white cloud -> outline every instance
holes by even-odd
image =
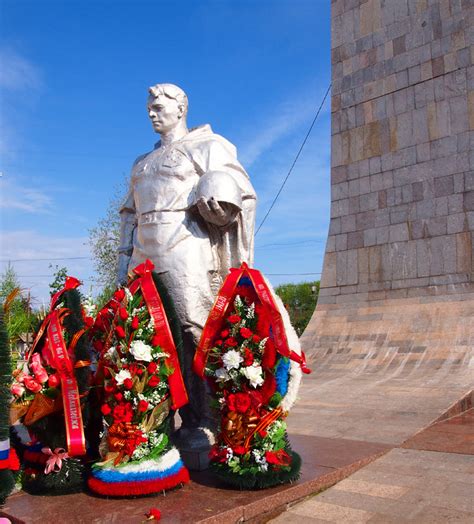
[[[40,189],[26,185],[22,185],[14,181],[8,179],[4,174],[0,179],[1,192],[2,196],[0,200],[0,209],[9,209],[18,210],[30,213],[51,213],[53,199],[46,193]]]
[[[36,90],[42,86],[42,77],[40,71],[33,63],[10,48],[0,48],[0,62],[2,66],[0,70],[0,88],[12,91]]]
[[[256,160],[276,143],[283,138],[296,130],[305,122],[310,123],[313,119],[324,92],[311,86],[311,88],[300,92],[293,92],[290,99],[275,106],[272,116],[265,117],[259,122],[255,123],[253,132],[247,132],[248,140],[240,145],[239,152],[239,157],[242,163],[246,166],[251,166]],[[324,113],[329,111],[327,102],[321,112]]]

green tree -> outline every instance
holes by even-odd
[[[320,281],[314,281],[312,282],[305,282],[297,284],[283,284],[275,288],[276,292],[282,300],[289,313],[291,321],[298,335],[301,335],[306,327],[316,307],[319,291]]]
[[[54,269],[54,280],[49,284],[50,292],[51,296],[62,289],[63,289],[66,279],[68,275],[68,270],[66,266],[59,267],[58,265],[54,266],[51,263],[49,266],[50,269]]]
[[[111,294],[116,286],[116,279],[118,267],[118,251],[120,239],[120,219],[119,212],[124,196],[129,181],[125,179],[121,186],[116,190],[114,195],[110,200],[104,216],[100,219],[95,227],[89,230],[89,238],[94,262],[94,266],[99,282],[103,287],[103,292],[101,297],[101,301],[107,301],[107,297]]]
[[[6,329],[8,337],[9,346],[13,350],[16,343],[22,335],[30,332],[36,323],[36,317],[31,308],[31,298],[29,292],[25,294],[21,289],[18,278],[12,265],[8,264],[4,272],[0,277],[0,302],[4,311]]]

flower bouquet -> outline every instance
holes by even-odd
[[[296,336],[282,305],[271,292],[267,283],[258,271],[250,269],[244,264],[239,270],[233,269],[222,286],[205,327],[194,361],[194,369],[199,375],[207,378],[213,391],[216,405],[220,412],[220,429],[216,444],[210,450],[210,469],[223,481],[242,489],[263,488],[295,480],[299,477],[301,458],[291,449],[287,436],[285,418],[289,409],[294,402],[301,377],[301,370],[308,372]],[[291,341],[296,350],[289,350],[286,332],[291,335]]]
[[[19,423],[26,427],[28,438],[22,440],[15,431],[14,439],[23,462],[23,488],[31,493],[46,494],[64,494],[82,490],[84,479],[84,465],[79,457],[86,455],[85,424],[88,418],[87,398],[90,384],[89,342],[85,334],[92,319],[87,318],[81,304],[81,296],[77,289],[81,282],[72,277],[67,277],[64,288],[52,297],[50,310],[37,332],[33,343],[22,366],[14,371],[11,392],[13,396],[10,412],[10,421],[16,429]]]
[[[110,496],[132,496],[145,495],[173,488],[189,480],[189,474],[181,460],[179,452],[170,441],[170,412],[184,405],[187,401],[175,345],[162,301],[152,274],[153,265],[148,261],[134,269],[137,277],[128,283],[128,287],[117,290],[111,302],[98,314],[93,331],[94,347],[100,351],[99,364],[97,375],[99,384],[103,381],[103,398],[101,408],[105,428],[100,447],[102,461],[93,465],[88,482],[90,489],[98,494]]]

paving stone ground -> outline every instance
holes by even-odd
[[[314,523],[331,522],[354,524],[359,523],[399,524],[407,522],[432,524],[453,522],[470,524],[474,522],[474,410],[470,409],[462,414],[434,424],[406,441],[401,448],[395,448],[388,453],[322,493],[296,505],[270,522],[275,523]]]

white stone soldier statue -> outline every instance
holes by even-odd
[[[256,198],[256,194],[244,169],[237,159],[236,148],[223,137],[213,132],[208,124],[189,130],[186,124],[188,102],[186,94],[177,86],[170,84],[157,84],[149,89],[148,112],[154,129],[161,138],[152,151],[139,157],[132,167],[130,189],[121,211],[121,242],[119,252],[119,282],[125,282],[129,271],[148,258],[153,261],[155,267],[171,296],[181,324],[184,344],[183,372],[190,403],[180,410],[182,427],[178,434],[178,440],[191,446],[204,445],[211,441],[214,424],[208,406],[205,383],[192,372],[192,359],[204,325],[218,290],[230,267],[238,267],[244,261],[252,266]]]

